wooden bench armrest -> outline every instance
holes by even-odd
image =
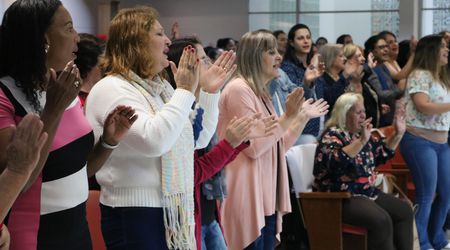
[[[332,249],[341,250],[343,245],[342,238],[342,200],[350,198],[351,194],[348,192],[311,192],[307,193],[300,193],[300,201],[304,223],[307,229],[308,236],[311,250],[326,249]],[[337,248],[336,246],[341,246]]]

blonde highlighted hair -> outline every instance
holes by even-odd
[[[131,8],[121,10],[112,20],[109,31],[109,36],[106,48],[104,60],[102,66],[106,74],[118,74],[128,79],[129,70],[131,70],[142,78],[147,78],[151,76],[151,70],[154,63],[151,58],[150,52],[148,48],[149,34],[155,22],[159,17],[158,12],[153,8],[146,6]]]
[[[237,71],[238,77],[243,78],[258,97],[267,96],[266,84],[263,80],[262,76],[263,74],[263,67],[262,62],[263,52],[273,49],[276,49],[277,40],[269,31],[259,30],[258,31],[248,32],[244,34],[241,38],[237,52]]]
[[[326,129],[330,128],[331,127],[337,127],[346,131],[348,131],[347,127],[346,126],[346,122],[347,114],[349,111],[358,101],[363,102],[363,96],[358,93],[349,92],[342,94],[337,100],[332,111],[330,119],[329,119],[325,125]]]
[[[364,48],[363,48],[360,46],[353,44],[345,44],[343,48],[343,53],[345,57],[349,60],[350,59],[356,54],[357,50],[360,50],[363,56],[364,54]]]

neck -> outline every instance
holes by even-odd
[[[296,57],[302,64],[303,62],[304,66],[308,66],[306,65],[307,63],[307,54],[302,53],[298,52],[296,53]]]
[[[334,67],[332,67],[327,73],[335,80],[339,79],[339,74],[340,70]]]

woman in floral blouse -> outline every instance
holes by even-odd
[[[314,171],[315,181],[313,187],[315,191],[336,192],[346,191],[351,193],[353,197],[343,202],[343,222],[350,224],[363,227],[368,229],[368,243],[369,249],[397,250],[412,249],[413,236],[412,232],[413,226],[413,212],[408,204],[390,195],[384,193],[376,187],[377,180],[375,167],[393,157],[394,151],[405,131],[404,110],[400,104],[396,110],[395,123],[395,134],[388,138],[371,135],[371,118],[366,119],[363,98],[359,93],[345,93],[337,99],[331,116],[326,125],[326,129],[321,138],[316,153]]]
[[[450,249],[450,245],[442,229],[450,206],[450,149],[447,143],[448,133],[450,126],[450,78],[447,67],[449,50],[444,37],[437,35],[431,35],[421,38],[417,45],[411,73],[408,77],[406,89],[406,108],[407,114],[406,118],[407,130],[400,146],[401,152],[411,172],[416,189],[416,203],[418,207],[416,218],[418,233],[421,249]]]

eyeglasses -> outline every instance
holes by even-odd
[[[389,45],[385,44],[386,45],[380,45],[376,47],[381,50],[389,47]]]
[[[389,48],[389,45],[385,44],[383,45],[379,45],[378,44],[377,49],[384,49]]]

